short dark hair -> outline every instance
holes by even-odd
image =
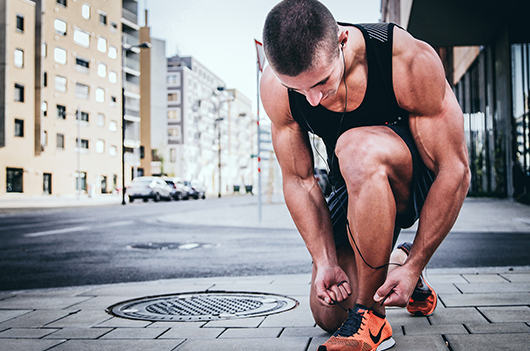
[[[330,11],[318,0],[283,0],[270,11],[266,19],[263,32],[264,49],[268,60],[273,69],[280,74],[294,77],[312,68],[315,63],[316,56],[321,53],[327,54],[329,61],[339,55],[338,38],[338,25]]]

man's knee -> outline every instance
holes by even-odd
[[[382,141],[382,137],[377,134],[372,132],[369,128],[356,128],[348,131],[341,135],[337,143],[336,150],[336,154],[339,161],[341,172],[347,183],[357,184],[371,178],[376,174],[384,178],[387,167],[384,160],[388,158],[388,152],[385,148]]]

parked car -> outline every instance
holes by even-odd
[[[322,191],[325,197],[327,197],[331,194],[332,188],[332,187],[329,181],[328,174],[326,169],[321,169],[315,168],[314,171],[314,175],[321,188]]]
[[[130,184],[127,188],[126,192],[129,198],[129,202],[132,202],[136,199],[141,199],[146,203],[149,199],[153,199],[156,203],[162,199],[170,201],[172,197],[171,194],[172,189],[162,178],[158,177],[136,177]]]
[[[173,199],[178,201],[179,200],[188,199],[189,197],[189,187],[185,185],[183,181],[178,178],[164,178],[165,182],[172,188],[171,195]]]
[[[205,199],[205,187],[200,182],[196,181],[187,181],[183,182],[190,188],[189,196],[195,199]]]

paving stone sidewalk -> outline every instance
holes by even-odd
[[[330,336],[314,324],[308,304],[309,275],[279,275],[271,276],[187,279],[54,289],[17,291],[0,293],[0,351],[86,350],[195,350],[314,350]],[[530,268],[519,268],[512,270],[496,269],[469,269],[461,271],[427,270],[428,279],[439,293],[440,301],[435,314],[430,317],[411,317],[404,309],[392,308],[387,310],[388,319],[392,326],[396,345],[392,350],[445,350],[459,351],[468,350],[527,350],[530,343]],[[123,319],[106,313],[106,308],[116,303],[139,297],[213,290],[270,293],[288,296],[297,300],[300,304],[293,310],[261,317],[198,322],[154,322]]]

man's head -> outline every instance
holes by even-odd
[[[339,28],[332,14],[323,4],[316,0],[283,0],[272,9],[266,19],[263,32],[264,49],[269,63],[275,72],[282,75],[294,77],[312,68],[316,63],[315,59],[331,61],[339,55],[338,36]]]

